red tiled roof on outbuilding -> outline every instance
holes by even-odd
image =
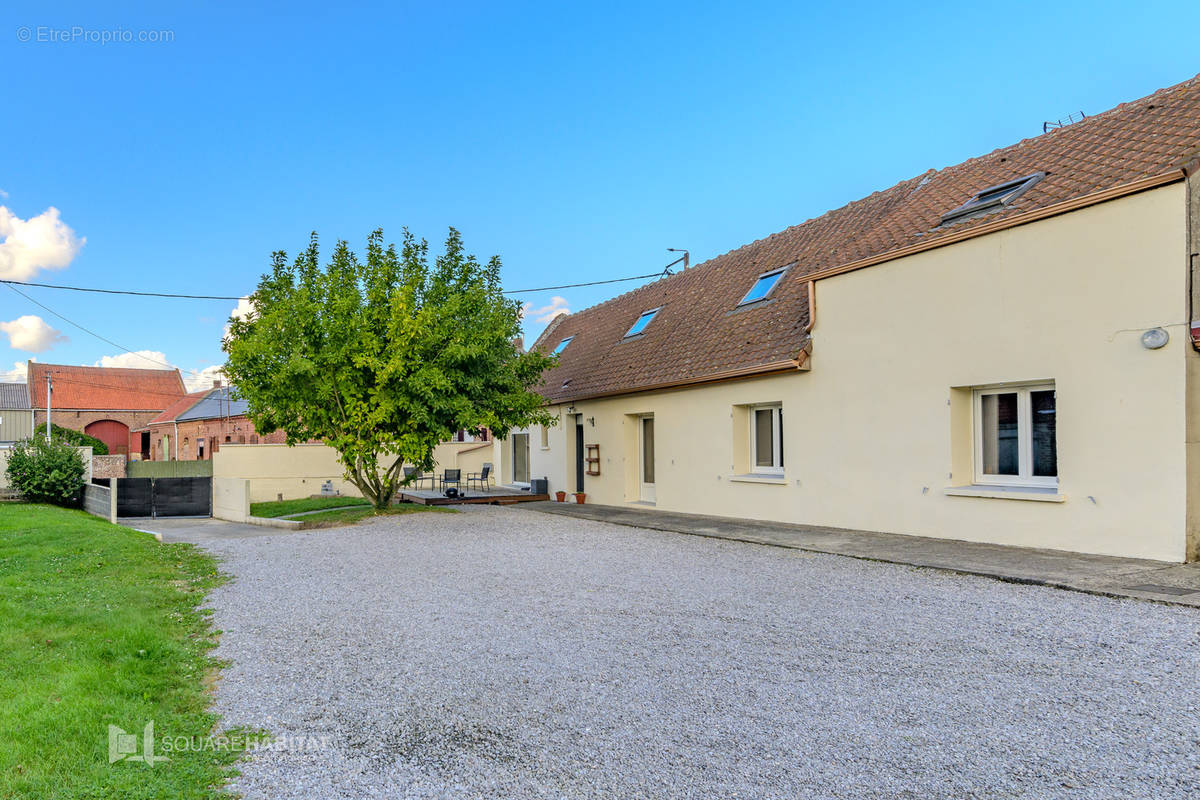
[[[50,374],[53,384],[52,407],[57,409],[161,411],[186,394],[185,388],[178,370],[108,368],[46,364],[30,361],[28,365],[28,381],[33,408],[46,408],[46,375]]]
[[[147,425],[153,425],[173,422],[180,416],[192,408],[207,396],[211,389],[190,393],[175,401],[162,412],[147,423]]]

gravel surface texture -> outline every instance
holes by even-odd
[[[217,688],[217,707],[226,725],[265,728],[290,745],[246,760],[232,788],[250,798],[904,798],[1171,799],[1200,797],[1200,612],[784,549],[628,528],[510,508],[383,518],[356,527],[207,543],[235,578],[211,598],[222,640],[217,655],[232,660]],[[323,748],[290,737],[327,737]]]

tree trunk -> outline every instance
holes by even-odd
[[[403,465],[403,457],[397,458],[389,469],[381,477],[378,465],[378,454],[367,463],[362,460],[357,460],[350,470],[347,476],[369,501],[376,510],[386,509],[393,499],[401,481],[399,476]]]

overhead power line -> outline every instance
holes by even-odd
[[[21,286],[90,293],[161,298],[205,300],[221,300],[236,301],[244,299],[249,295],[232,296],[153,292],[84,287],[0,279],[0,283],[6,284],[12,287]],[[561,289],[575,288],[616,283],[670,275],[669,267],[662,271],[648,274],[618,278],[561,285],[511,290],[503,290],[502,294],[522,294]]]
[[[0,283],[16,286],[36,287],[80,292],[152,297],[187,299],[216,300],[241,300],[242,296],[196,295],[109,289],[89,287],[81,287],[31,282],[25,282],[6,279],[0,279]]]
[[[176,366],[130,349],[103,336],[34,299],[16,287],[33,287],[67,291],[116,295],[181,299],[241,301],[245,296],[203,295],[111,289],[18,281],[9,279],[0,279],[0,283],[47,312],[89,335],[126,353],[165,369],[181,369]],[[686,260],[686,256],[671,263],[658,272],[620,278],[514,290],[504,290],[502,294],[523,294],[562,289],[578,288],[670,276],[672,266]],[[198,369],[183,370],[194,376],[203,374]]]
[[[575,288],[598,285],[609,284],[656,277],[663,277],[669,274],[669,270],[663,270],[665,271],[623,278],[578,283],[572,284],[525,289],[511,290],[505,290],[503,294],[520,294],[561,289]]]
[[[59,385],[85,386],[120,391],[130,391],[129,385],[120,385],[91,380],[76,378],[65,373],[51,371],[55,388],[53,390],[56,395],[59,391]],[[149,395],[167,398],[177,401],[193,394],[210,391],[216,388],[211,386],[191,391],[185,385],[183,394],[158,390],[139,388],[135,391],[140,395]],[[140,409],[145,411],[149,411],[154,409]]]
[[[170,369],[179,369],[175,366],[147,356],[143,353],[131,350],[91,330],[59,313],[16,288],[13,281],[4,280],[4,283],[12,290],[26,299],[53,315],[84,332],[128,354],[141,358],[146,361]],[[200,375],[200,371],[192,369],[187,371],[194,375]]]

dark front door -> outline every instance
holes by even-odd
[[[584,433],[584,428],[581,417],[577,419],[575,428],[576,450],[576,491],[580,492],[584,492],[585,456]]]

